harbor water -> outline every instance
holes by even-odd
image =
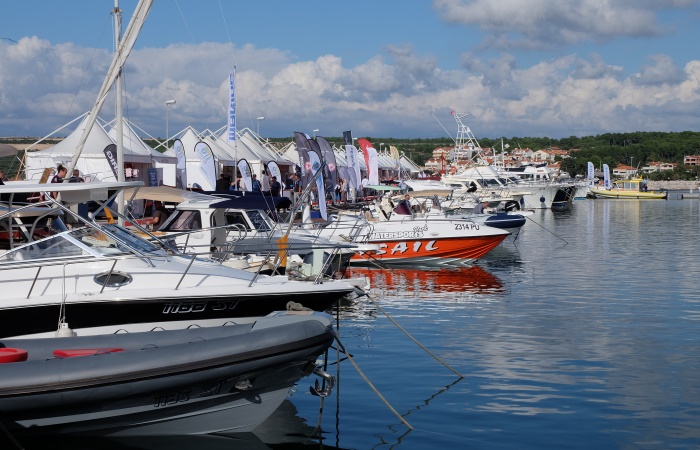
[[[339,337],[351,360],[333,347],[327,371],[339,377],[333,393],[322,401],[307,391],[312,379],[302,379],[297,390],[250,447],[219,438],[183,439],[166,448],[206,448],[481,449],[700,449],[700,258],[699,251],[700,201],[693,199],[661,200],[581,200],[565,211],[540,210],[530,217],[517,238],[511,237],[475,265],[454,269],[352,269],[352,275],[367,275],[372,281],[371,297],[352,300],[338,307]],[[106,448],[101,441],[93,440],[71,448]],[[154,448],[137,440],[122,448]],[[432,353],[433,357],[408,337],[406,332]],[[322,439],[308,437],[320,429]]]

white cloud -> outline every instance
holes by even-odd
[[[444,21],[463,25],[479,27],[484,34],[484,41],[489,47],[506,49],[521,48],[547,48],[586,41],[604,41],[621,36],[646,37],[656,36],[663,32],[657,21],[656,11],[692,4],[691,0],[671,2],[652,1],[640,2],[625,0],[504,0],[499,1],[485,0],[433,0],[434,8]]]
[[[411,46],[388,46],[383,54],[349,68],[339,56],[325,55],[310,61],[299,61],[286,52],[249,46],[235,49],[223,44],[205,43],[133,50],[125,73],[126,111],[130,119],[156,137],[165,135],[165,101],[172,98],[178,103],[168,110],[171,132],[189,124],[198,129],[217,129],[224,125],[228,96],[227,74],[236,64],[239,126],[255,127],[255,117],[266,116],[260,131],[271,136],[291,136],[293,131],[322,130],[320,135],[335,136],[350,128],[357,134],[388,137],[427,137],[445,134],[429,113],[437,114],[451,133],[455,127],[449,116],[449,108],[470,113],[467,120],[477,136],[526,135],[570,136],[615,131],[695,129],[700,96],[700,62],[693,61],[679,68],[668,55],[653,55],[651,64],[632,77],[622,78],[622,68],[594,54],[586,59],[572,54],[521,68],[512,54],[504,53],[494,59],[479,59],[473,54],[465,54],[462,69],[442,70],[431,55],[418,55]],[[44,135],[88,110],[93,103],[111,57],[108,53],[66,44],[54,45],[36,38],[24,38],[16,44],[0,40],[0,108],[0,135]],[[110,118],[114,103],[110,99],[101,114]]]

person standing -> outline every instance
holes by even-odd
[[[281,185],[279,181],[277,181],[276,177],[272,175],[270,183],[270,194],[275,197],[279,196],[281,191]]]
[[[63,165],[59,165],[57,168],[57,172],[51,180],[51,183],[63,183],[64,179],[65,178],[67,174],[67,170]],[[58,192],[52,192],[51,195],[54,199],[58,199]]]
[[[270,182],[270,178],[267,173],[268,172],[264,169],[262,170],[261,185],[261,192],[266,195],[269,195],[270,193],[271,186]]]
[[[257,180],[256,174],[253,174],[252,177],[252,191],[256,192],[260,192],[261,190],[261,186],[259,180]]]
[[[347,179],[343,177],[341,184],[341,203],[347,203],[348,186]]]
[[[293,193],[293,200],[295,204],[298,203],[302,190],[302,183],[300,178],[296,173],[292,175],[293,183],[292,191]]]

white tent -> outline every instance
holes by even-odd
[[[146,186],[151,185],[147,172],[149,168],[154,168],[159,174],[158,178],[161,183],[155,183],[170,186],[175,186],[177,157],[171,149],[161,153],[148,146],[135,132],[128,121],[124,118],[123,123],[123,147],[126,155],[127,152],[140,155],[150,158],[150,164],[146,165],[140,163],[139,167],[134,167],[134,163],[126,162],[130,167],[125,167],[127,179],[144,181]],[[117,138],[117,130],[115,124],[108,132],[109,137],[115,142]]]
[[[25,163],[26,180],[40,180],[45,168],[55,169],[59,164],[67,166],[72,159],[85,127],[89,115],[85,114],[78,127],[63,140],[55,145],[42,150],[27,152]],[[83,151],[76,167],[80,170],[82,176],[88,181],[115,181],[116,178],[104,154],[104,149],[114,143],[105,131],[99,124],[95,123],[88,135]],[[124,155],[125,161],[141,163],[150,163],[150,159],[139,154],[133,154],[125,150]]]

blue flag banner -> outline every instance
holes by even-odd
[[[235,71],[232,71],[229,76],[230,103],[229,107],[228,120],[228,126],[227,141],[236,141],[236,120],[235,116],[236,112],[235,89]]]

